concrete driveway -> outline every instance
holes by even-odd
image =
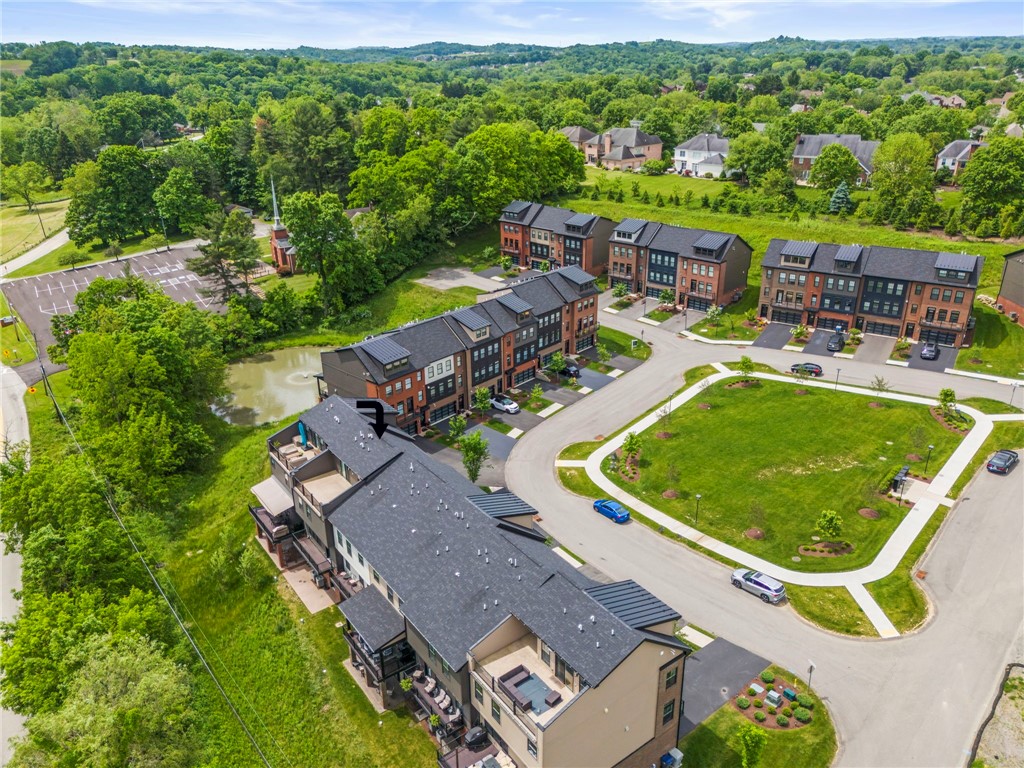
[[[860,362],[872,363],[880,365],[884,365],[892,352],[895,343],[895,339],[888,337],[872,335],[864,335],[862,344],[858,348],[855,354],[855,359]]]
[[[932,371],[942,373],[946,368],[953,367],[955,363],[957,354],[957,350],[949,347],[942,346],[938,346],[938,357],[934,360],[925,360],[920,357],[921,350],[924,346],[921,342],[912,346],[911,351],[911,357],[907,360],[909,368]]]
[[[751,679],[758,675],[771,664],[768,660],[722,638],[718,638],[692,654],[686,661],[683,689],[683,703],[679,725],[679,738],[684,737],[734,696],[745,690]]]
[[[779,323],[769,323],[756,339],[751,344],[752,347],[759,347],[775,349],[780,349],[791,341],[792,337],[790,332],[794,326],[787,325]]]
[[[455,268],[443,267],[432,271],[422,278],[414,281],[418,283],[441,290],[447,290],[458,287],[469,287],[488,292],[493,291],[503,286],[505,281],[493,280],[473,272],[466,268]]]
[[[823,329],[814,331],[804,347],[804,353],[821,356],[833,357],[834,352],[828,350],[827,345],[828,341],[835,332]]]
[[[886,641],[844,638],[820,631],[799,618],[790,607],[763,606],[729,584],[729,569],[642,526],[599,526],[587,500],[563,490],[551,468],[563,445],[611,433],[676,390],[680,373],[699,364],[735,359],[735,350],[692,344],[653,327],[649,333],[656,341],[651,359],[624,383],[588,395],[569,418],[555,418],[523,435],[506,463],[507,486],[544,513],[546,531],[615,580],[633,578],[692,622],[803,675],[812,659],[815,665],[814,687],[834,715],[840,745],[837,766],[895,768],[963,765],[1010,655],[1021,646],[1024,627],[1024,581],[1020,579],[1024,531],[1020,479],[984,475],[966,488],[965,497],[951,512],[921,568],[928,573],[923,583],[936,607],[923,631]],[[869,386],[874,376],[883,374],[895,389],[933,397],[939,386],[934,372],[843,361],[843,381]],[[960,397],[982,396],[1007,401],[1007,388],[992,382],[966,379],[957,385]],[[789,352],[753,347],[748,354],[756,360],[787,371],[794,358]],[[634,335],[637,324],[607,315],[602,322]]]

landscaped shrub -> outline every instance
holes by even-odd
[[[757,711],[754,716],[757,722],[762,723],[768,718],[763,711]]]
[[[786,716],[787,717],[791,717],[792,715],[792,710],[791,708],[787,706],[782,710],[782,714]]]
[[[789,722],[789,718],[784,715],[778,715],[776,718],[776,723],[781,727],[787,727]]]
[[[810,722],[811,718],[811,712],[807,709],[803,707],[798,707],[794,712],[795,719],[802,723]]]
[[[744,696],[739,696],[736,702],[737,706],[742,710],[747,710],[750,706],[750,700]]]
[[[755,688],[752,686],[748,689],[747,693],[751,696],[755,696],[757,692]]]
[[[762,699],[754,699],[753,704],[756,708],[761,708],[765,705]]]
[[[770,705],[767,709],[768,714],[770,715],[774,715],[778,712],[777,711],[776,707]]]
[[[809,710],[814,708],[813,698],[808,694],[802,693],[797,695],[796,700],[798,706]]]
[[[763,682],[767,684],[771,684],[774,682],[775,678],[774,674],[767,670],[760,674],[760,678]]]

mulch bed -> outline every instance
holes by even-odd
[[[815,557],[838,557],[849,553],[853,551],[853,546],[848,542],[840,542],[837,547],[828,542],[820,542],[816,545],[800,546],[798,549],[800,555]],[[820,548],[826,548],[826,551],[819,551]]]
[[[929,410],[932,416],[947,430],[957,434],[966,434],[969,430],[969,428],[950,423],[941,408],[935,407],[930,407]]]
[[[812,716],[808,723],[801,723],[792,716],[788,717],[788,725],[784,726],[777,725],[776,715],[769,715],[767,702],[760,708],[754,706],[753,701],[759,699],[763,700],[767,692],[774,689],[781,695],[785,688],[790,688],[799,694],[803,691],[790,681],[786,680],[778,675],[773,684],[766,684],[758,677],[753,678],[732,700],[732,704],[739,713],[755,724],[770,730],[795,730],[811,724],[814,720],[814,709],[811,710]],[[784,708],[789,707],[794,710],[798,707],[797,703],[783,698],[783,702],[777,709],[777,714],[781,714]],[[766,689],[764,693],[751,697],[747,692],[754,683]],[[745,710],[739,708],[735,701],[741,696],[745,697],[751,701],[751,705]],[[756,722],[755,713],[759,711],[763,711],[767,717],[764,722]]]
[[[871,508],[862,508],[858,510],[858,514],[862,517],[869,519],[877,519],[881,516],[878,511]]]
[[[745,379],[739,381],[730,383],[725,385],[725,389],[740,388],[748,388],[760,386],[760,381],[756,379]]]
[[[762,529],[756,528],[747,529],[744,533],[744,536],[750,539],[757,540],[761,540],[765,538],[765,533]]]
[[[658,439],[670,439],[674,434],[669,432],[664,431],[660,431],[655,434]]]
[[[673,489],[667,489],[662,493],[662,497],[668,499],[673,499],[678,498],[678,492]]]

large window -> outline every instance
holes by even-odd
[[[665,685],[666,689],[672,687],[676,684],[678,676],[678,668],[671,668],[666,674]]]
[[[496,699],[491,699],[491,713],[493,718],[497,723],[501,723],[501,711]]]
[[[662,722],[664,726],[673,720],[675,703],[674,699],[666,703],[663,708]]]
[[[474,696],[477,701],[482,704],[483,702],[483,687],[479,681],[474,680]]]

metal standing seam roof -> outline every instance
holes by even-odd
[[[471,330],[480,330],[489,326],[490,324],[486,319],[471,309],[465,308],[453,312],[452,315],[456,320]]]
[[[856,262],[859,258],[863,250],[863,246],[857,245],[842,245],[839,249],[834,258],[838,262]]]
[[[340,604],[339,608],[349,622],[367,644],[372,652],[378,651],[389,642],[405,632],[405,619],[375,587],[367,586]]]
[[[556,270],[556,274],[560,275],[571,282],[579,286],[583,285],[589,282],[593,282],[596,278],[579,267],[574,265],[570,265]]]
[[[693,248],[698,249],[703,249],[713,251],[717,251],[729,241],[731,235],[720,233],[709,233],[703,235],[694,243]]]
[[[512,311],[518,314],[531,311],[534,307],[513,293],[511,293],[498,297],[497,301]]]
[[[512,201],[502,210],[505,212],[517,215],[530,207],[531,203],[523,201]]]
[[[512,493],[504,493],[484,494],[476,495],[467,497],[468,501],[491,517],[496,518],[524,515],[532,516],[538,514],[537,510]]]
[[[819,244],[814,241],[798,241],[788,240],[781,250],[782,255],[800,257],[812,257]]]
[[[598,217],[592,214],[577,213],[565,221],[565,226],[571,226],[583,228],[587,226],[592,221]]]
[[[628,626],[638,629],[669,621],[674,621],[680,618],[679,613],[632,580],[610,583],[586,588],[584,591]]]
[[[644,220],[632,218],[625,218],[614,227],[614,231],[620,231],[630,233],[634,233],[642,229],[648,222]]]
[[[977,257],[963,253],[939,252],[934,266],[938,269],[943,269],[967,272],[973,272]]]
[[[362,348],[376,360],[382,364],[386,365],[408,357],[412,353],[404,347],[400,345],[391,339],[385,336],[371,339],[358,345]]]

